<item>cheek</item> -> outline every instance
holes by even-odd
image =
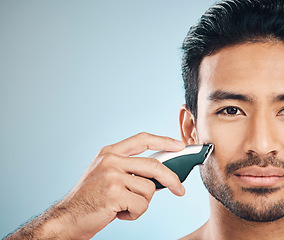
[[[211,119],[207,116],[207,121],[200,122],[198,126],[198,135],[199,143],[214,143],[215,147],[214,152],[215,159],[217,159],[219,164],[219,168],[223,169],[228,163],[240,159],[243,155],[243,150],[242,148],[245,136],[246,128],[244,124],[239,122],[224,122],[219,120]]]

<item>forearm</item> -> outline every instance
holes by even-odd
[[[184,144],[176,140],[166,137],[161,137],[145,133],[141,133],[115,144],[103,148],[75,186],[66,197],[52,207],[43,214],[29,223],[6,239],[7,240],[15,239],[32,240],[38,239],[83,240],[87,240],[91,238],[105,227],[116,218],[124,220],[134,220],[138,218],[146,211],[156,189],[154,183],[147,178],[154,178],[164,186],[168,187],[175,195],[182,196],[185,192],[177,175],[156,159],[149,158],[132,157],[148,149],[152,150],[177,151],[184,149]]]
[[[74,235],[74,223],[72,215],[60,202],[53,206],[44,213],[27,224],[11,235],[4,240],[14,240],[19,239],[23,240],[46,239],[75,239],[73,233]],[[77,236],[76,239],[80,239]]]

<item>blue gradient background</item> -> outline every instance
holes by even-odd
[[[214,1],[210,0],[145,1],[125,0],[118,1],[28,0],[24,1],[0,0],[0,7],[0,132],[0,185],[1,189],[0,208],[0,237],[2,238],[32,217],[38,215],[68,193],[103,146],[116,142],[142,131],[180,139],[178,120],[179,107],[184,103],[184,94],[181,73],[181,44],[189,28]],[[209,215],[208,197],[200,178],[198,169],[195,169],[184,184],[188,193],[183,197],[176,197],[166,189],[155,194],[147,212],[140,218],[134,222],[115,220],[97,235],[94,239],[177,239],[195,230],[205,222]]]

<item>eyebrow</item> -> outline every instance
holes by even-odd
[[[253,102],[253,98],[252,97],[248,95],[231,92],[217,90],[209,95],[208,99],[211,101],[215,101],[216,102],[224,100],[236,100],[246,102]],[[284,101],[284,95],[282,95],[283,99]]]
[[[272,101],[274,102],[277,102],[284,101],[284,94],[278,94],[280,95],[276,95],[272,97]]]

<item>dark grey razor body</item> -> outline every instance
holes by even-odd
[[[160,161],[178,175],[181,182],[185,180],[193,168],[197,165],[202,164],[207,160],[209,156],[212,152],[214,148],[214,144],[206,144],[204,145],[189,145],[185,147],[185,149],[179,152],[168,152],[164,151],[158,152],[150,156],[150,157],[158,159]],[[157,189],[166,188],[155,179],[151,179],[155,184]]]

